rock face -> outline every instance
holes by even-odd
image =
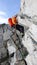
[[[21,2],[20,13],[19,13],[17,18],[19,23],[24,26],[25,32],[24,38],[22,40],[23,45],[27,48],[27,50],[29,53],[27,57],[25,58],[27,63],[27,65],[37,65],[37,29],[36,31],[37,27],[37,11],[36,4],[37,6],[37,1],[35,0],[31,1],[33,0],[28,1],[30,0],[21,0]],[[36,28],[35,29],[35,27],[36,27]]]
[[[9,65],[10,64],[11,65],[12,64],[13,65],[15,63],[15,56],[16,56],[16,54],[13,55],[14,52],[16,51],[16,47],[13,40],[12,40],[11,36],[13,35],[13,31],[14,29],[12,30],[9,25],[3,24],[0,25],[0,65]],[[11,55],[11,58],[8,57]],[[11,63],[10,63],[10,60],[11,60]],[[11,54],[12,54],[12,55]],[[12,60],[11,59],[12,59]],[[13,60],[13,61],[12,61]]]
[[[1,26],[0,24],[0,65],[7,65],[5,64],[10,65],[8,64],[13,65],[17,62],[15,61],[17,61],[21,60],[20,61],[25,57],[27,56],[25,55],[28,55],[27,49],[24,47],[21,41],[22,41],[22,37],[20,32],[19,34],[17,30],[16,31],[14,27],[11,28],[10,26],[6,24],[2,24]],[[27,52],[27,53],[26,54],[26,52]],[[23,59],[23,61],[24,61],[24,60]],[[19,63],[20,62],[18,62],[18,63]],[[25,62],[24,63],[25,65]]]
[[[24,14],[28,14],[26,15],[33,17],[31,16],[37,15],[37,7],[36,9],[37,4],[37,0],[21,0],[21,12]]]
[[[20,12],[21,13],[25,12],[24,11],[25,5],[25,0],[21,0]]]

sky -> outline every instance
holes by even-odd
[[[19,13],[20,9],[20,0],[0,0],[0,24],[4,23],[8,23],[8,18],[13,16]]]

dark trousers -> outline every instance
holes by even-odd
[[[17,24],[16,27],[16,29],[20,31],[21,34],[22,32],[24,36],[24,27],[21,25]]]

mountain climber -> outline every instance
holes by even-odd
[[[8,19],[8,22],[11,27],[15,27],[16,29],[20,31],[20,34],[21,32],[23,37],[24,35],[24,27],[22,25],[18,24],[17,16],[15,16],[13,17]]]

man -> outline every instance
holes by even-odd
[[[22,32],[22,38],[24,35],[24,27],[23,26],[18,24],[17,16],[15,16],[13,17],[8,19],[8,22],[11,27],[15,27],[16,29],[16,30],[20,31],[21,34]]]

